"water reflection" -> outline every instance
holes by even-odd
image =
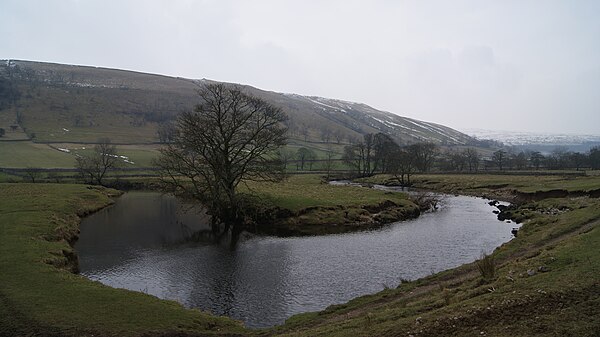
[[[263,327],[281,323],[291,315],[302,312],[320,310],[332,304],[345,302],[355,297],[398,285],[401,279],[412,279],[472,261],[511,238],[511,226],[498,221],[485,199],[447,196],[444,206],[437,212],[425,214],[414,220],[398,223],[376,231],[315,237],[291,238],[256,237],[243,234],[235,250],[224,244],[216,244],[209,238],[191,242],[187,239],[193,232],[210,230],[209,219],[201,210],[186,211],[175,198],[154,193],[127,193],[113,206],[85,219],[82,225],[80,239],[76,246],[80,257],[80,267],[82,274],[111,286],[143,291],[164,298],[177,300],[187,306],[209,310],[216,314],[229,316],[242,320],[250,327]]]

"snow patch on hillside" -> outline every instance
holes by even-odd
[[[535,144],[540,145],[572,145],[588,143],[600,143],[600,135],[581,134],[553,133],[524,132],[497,130],[475,129],[464,129],[463,132],[480,139],[490,139],[502,142],[507,145],[531,145]]]

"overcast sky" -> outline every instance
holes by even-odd
[[[247,84],[269,90],[327,97],[360,102],[404,116],[444,124],[458,129],[475,128],[530,131],[600,134],[600,1],[550,0],[445,1],[259,0],[138,1],[78,0],[0,0],[0,58],[8,58],[109,67],[193,78],[203,78]]]

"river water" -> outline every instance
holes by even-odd
[[[321,310],[332,304],[343,303],[353,298],[399,285],[401,279],[414,279],[470,262],[511,239],[511,225],[498,221],[486,199],[464,196],[446,196],[439,211],[423,214],[417,219],[395,223],[378,230],[347,234],[293,238],[262,237],[247,235],[241,238],[235,248],[206,239],[189,240],[191,233],[207,230],[209,218],[199,210],[181,203],[175,197],[148,192],[131,192],[120,197],[114,205],[84,219],[81,225],[81,235],[75,247],[79,256],[81,274],[110,286],[145,292],[161,298],[175,300],[188,307],[198,308],[244,321],[248,327],[266,327],[282,323],[296,313]]]

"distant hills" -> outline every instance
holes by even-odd
[[[182,111],[192,109],[195,104],[199,103],[196,91],[205,79],[198,80],[103,68],[13,60],[2,60],[0,64],[0,127],[7,129],[12,126],[25,132],[23,136],[32,137],[39,142],[93,142],[102,137],[108,137],[118,143],[151,143],[158,142],[157,130],[160,124],[172,121]],[[356,141],[368,133],[382,132],[394,137],[399,143],[432,142],[442,145],[477,145],[478,140],[446,126],[404,117],[389,112],[381,111],[364,104],[333,99],[265,91],[250,86],[240,85],[249,93],[259,97],[283,109],[289,118],[290,137],[299,141],[326,142],[341,144]],[[18,138],[17,134],[6,133],[11,137]]]
[[[549,153],[558,148],[576,152],[587,152],[591,147],[600,146],[600,135],[582,134],[554,133],[530,132],[524,132],[478,129],[464,129],[463,132],[479,139],[488,139],[498,141],[505,145],[513,147],[517,149],[526,149]]]

